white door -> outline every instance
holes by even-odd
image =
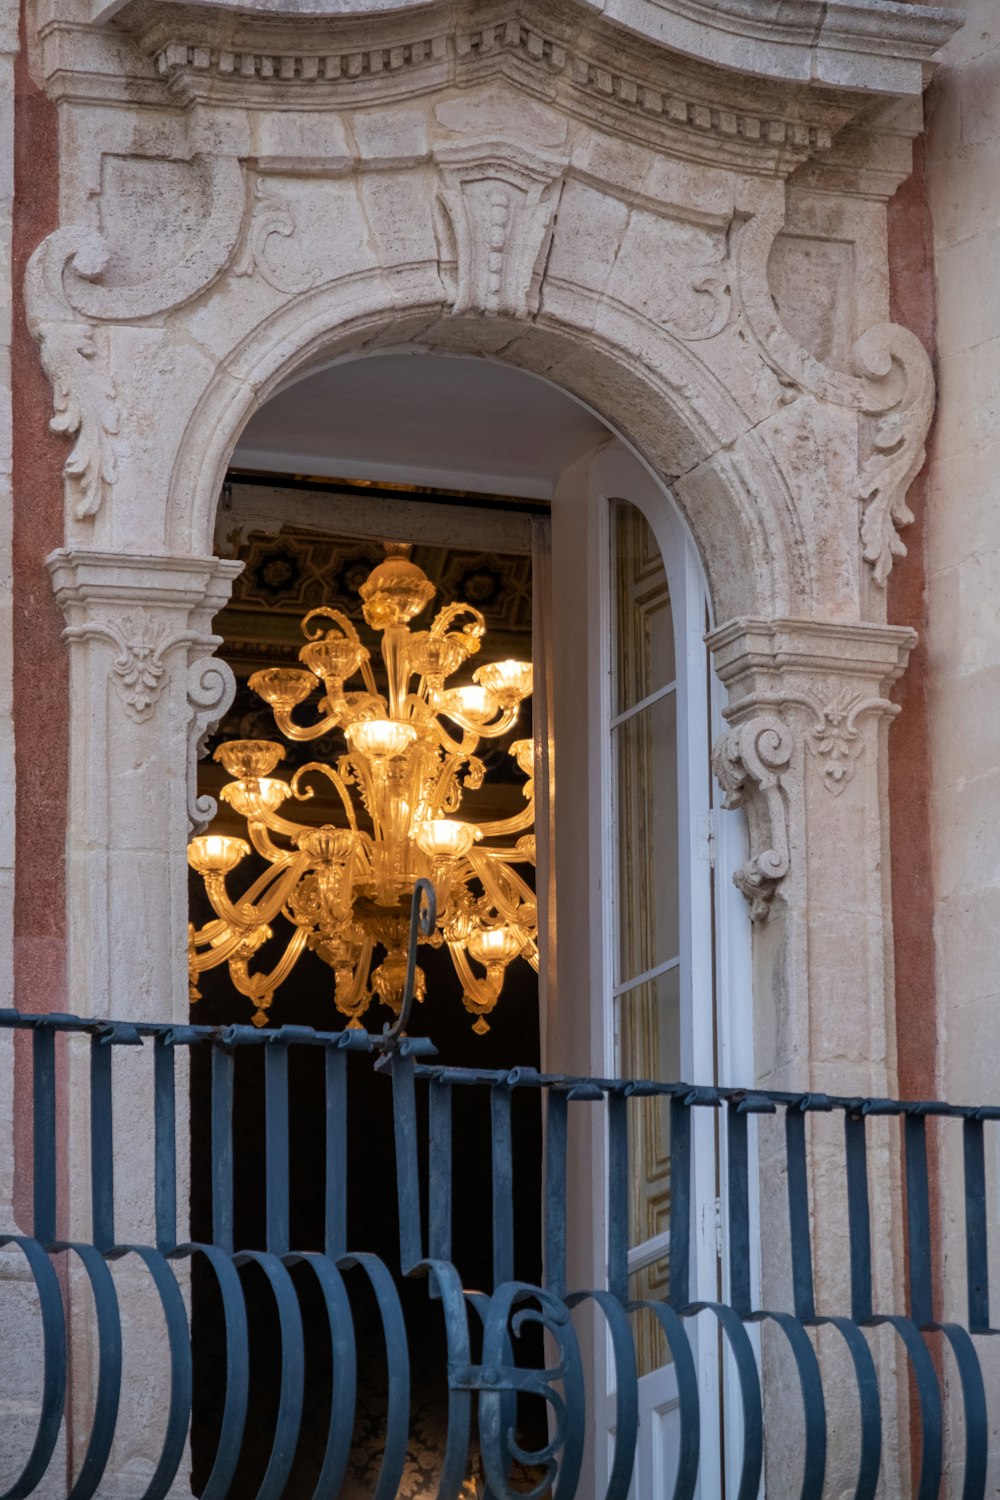
[[[717,1078],[717,1039],[721,1032],[733,1046],[733,1029],[718,1022],[714,989],[716,926],[710,748],[712,705],[704,634],[709,622],[704,574],[694,545],[666,490],[616,441],[564,479],[553,502],[553,646],[558,964],[549,1066],[580,1066],[583,1059],[569,1032],[584,1021],[574,1000],[583,985],[589,998],[589,1070],[596,1074],[709,1083]],[[669,1108],[666,1098],[630,1102],[629,1277],[633,1299],[657,1300],[666,1295],[670,1192]],[[640,1432],[631,1500],[659,1500],[672,1492],[680,1432],[676,1382],[663,1334],[651,1313],[633,1317],[640,1379]],[[716,1300],[720,1292],[715,1220],[720,1177],[713,1110],[694,1112],[692,1297]],[[707,1329],[697,1353],[703,1412],[701,1494],[707,1499],[722,1492],[716,1333]],[[593,1455],[594,1496],[602,1496],[614,1443],[614,1375],[600,1325],[589,1328],[599,1434]],[[586,1212],[586,1180],[602,1185],[605,1142],[596,1135],[582,1145],[576,1164],[578,1214]],[[591,1264],[577,1271],[603,1285],[606,1203],[591,1189]],[[740,945],[727,940],[726,962],[731,965]],[[578,938],[586,927],[586,979]]]

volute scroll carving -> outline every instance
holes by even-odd
[[[117,476],[118,460],[115,441],[120,427],[115,388],[98,353],[92,326],[76,317],[63,288],[61,269],[72,260],[85,273],[96,272],[106,264],[107,248],[96,232],[77,226],[55,231],[34,250],[25,273],[25,299],[29,329],[38,343],[43,366],[53,388],[53,413],[50,430],[75,440],[62,469],[76,519],[81,520],[96,516]]]
[[[189,724],[188,809],[189,835],[196,836],[204,833],[218,811],[216,800],[207,794],[199,795],[197,791],[197,765],[205,754],[208,737],[214,731],[234,700],[237,682],[228,663],[217,657],[205,656],[191,663],[188,669],[187,699],[192,716]]]
[[[108,283],[105,278],[112,261],[112,245],[94,228],[72,224],[51,234],[37,249],[31,261],[37,264],[50,307],[63,304],[79,317],[90,322],[135,322],[178,308],[208,289],[229,263],[240,239],[245,215],[245,190],[243,168],[234,156],[192,156],[190,165],[203,175],[208,212],[197,235],[186,254],[161,274],[137,282]]]
[[[770,916],[773,899],[790,868],[791,855],[788,836],[787,791],[784,779],[790,766],[794,748],[793,732],[774,714],[759,714],[726,730],[713,750],[713,772],[726,795],[724,805],[728,809],[745,808],[749,827],[751,854],[733,874],[733,882],[749,902],[751,921],[762,922]]]
[[[898,531],[915,519],[906,502],[907,489],[925,461],[924,443],[933,411],[934,385],[931,363],[918,337],[900,324],[881,324],[867,330],[855,343],[851,351],[853,374],[836,370],[810,354],[783,325],[768,285],[768,261],[775,239],[784,226],[784,213],[772,205],[745,218],[736,238],[735,261],[740,304],[745,322],[768,365],[791,390],[802,389],[820,400],[857,412],[859,421],[859,460],[855,495],[861,507],[860,536],[863,559],[871,566],[874,582],[884,588],[895,558],[907,553]]]

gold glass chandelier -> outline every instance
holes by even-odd
[[[446,606],[425,631],[410,629],[437,592],[403,544],[391,544],[360,590],[364,619],[380,635],[386,694],[379,692],[369,653],[343,611],[324,607],[311,610],[302,621],[301,668],[275,667],[254,673],[248,686],[272,708],[277,729],[287,741],[309,741],[339,730],[346,746],[334,764],[312,760],[286,780],[273,774],[287,751],[273,740],[231,740],[214,752],[230,778],[220,796],[246,823],[247,839],[209,833],[189,843],[188,862],[202,878],[215,918],[188,933],[192,1000],[201,972],[226,963],[234,986],[254,1004],[253,1023],[263,1027],[276,989],[288,979],[304,949],[314,951],[333,970],[335,1004],[355,1028],[374,998],[398,1014],[403,997],[411,895],[418,876],[431,879],[437,898],[437,923],[426,943],[448,947],[476,1033],[485,1033],[509,964],[521,956],[538,969],[535,893],[516,867],[535,864],[532,741],[516,740],[508,750],[524,777],[524,808],[509,818],[475,823],[459,816],[466,793],[480,789],[485,775],[478,742],[508,733],[533,685],[531,663],[508,660],[481,665],[464,686],[445,684],[479,649],[486,627],[479,611],[464,603]],[[321,827],[295,820],[295,804],[312,800],[316,776],[330,783],[341,817]],[[282,916],[292,931],[276,964],[264,973],[251,967]],[[251,852],[251,846],[267,865],[238,898],[230,896],[226,879]],[[319,689],[316,722],[298,724],[293,712]],[[426,980],[418,968],[414,995],[424,998]],[[344,686],[360,676],[362,687]]]

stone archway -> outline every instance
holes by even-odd
[[[559,384],[598,412],[672,489],[702,551],[719,623],[711,644],[731,702],[716,768],[731,802],[747,808],[750,856],[733,875],[752,904],[760,1082],[879,1095],[892,1091],[894,1066],[885,768],[890,686],[904,667],[913,632],[885,626],[884,584],[907,520],[906,485],[919,466],[933,395],[928,363],[915,339],[886,322],[885,201],[909,171],[908,136],[918,132],[921,79],[945,22],[860,7],[859,32],[808,3],[766,45],[740,6],[699,6],[700,36],[691,41],[691,0],[638,5],[628,34],[589,5],[514,3],[338,6],[336,17],[269,15],[250,5],[97,7],[86,24],[56,1],[38,63],[61,110],[61,227],[35,251],[25,287],[29,318],[55,392],[55,428],[68,436],[65,545],[49,559],[70,648],[69,989],[79,1012],[182,1020],[187,1012],[184,942],[187,830],[209,811],[196,802],[198,741],[228,700],[210,622],[228,594],[233,568],[211,556],[212,521],[221,478],[241,425],[278,384],[314,362],[403,345],[497,357]],[[818,1277],[839,1285],[837,1234],[820,1232]],[[880,1244],[879,1277],[890,1277],[893,1246]],[[873,57],[864,25],[878,26],[881,50]],[[122,1230],[148,1241],[148,1224]]]

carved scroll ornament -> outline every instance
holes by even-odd
[[[775,238],[784,226],[784,213],[771,206],[747,218],[738,234],[735,253],[740,302],[745,321],[767,363],[787,386],[804,390],[823,401],[856,411],[859,419],[859,463],[855,494],[861,506],[860,535],[863,558],[871,565],[874,582],[884,587],[896,557],[907,554],[898,532],[915,518],[906,503],[907,489],[924,462],[924,443],[933,410],[934,386],[930,361],[917,336],[898,324],[882,324],[870,329],[852,346],[853,375],[830,368],[805,350],[783,325],[768,286],[768,261]]]
[[[732,727],[718,740],[713,753],[713,770],[726,796],[724,806],[728,809],[745,808],[749,827],[751,855],[734,873],[733,882],[749,902],[751,921],[759,922],[768,918],[775,895],[790,866],[787,818],[787,792],[783,781],[790,764],[794,746],[792,731],[777,716],[763,713]]]
[[[29,261],[25,276],[25,300],[29,328],[39,345],[41,359],[54,391],[51,430],[75,440],[63,471],[76,519],[95,517],[117,477],[119,417],[115,386],[103,363],[95,337],[94,322],[134,322],[181,305],[207,288],[227,266],[238,241],[244,217],[243,175],[239,162],[229,157],[203,159],[210,208],[201,232],[189,252],[164,274],[135,284],[109,285],[103,281],[112,259],[110,244],[93,228],[74,224],[56,230],[38,245]]]
[[[187,699],[192,716],[189,724],[188,809],[189,833],[193,836],[203,834],[217,812],[217,801],[207,794],[197,795],[197,764],[206,752],[206,742],[233,702],[236,690],[236,681],[229,664],[217,657],[208,656],[193,662],[188,669]]]

